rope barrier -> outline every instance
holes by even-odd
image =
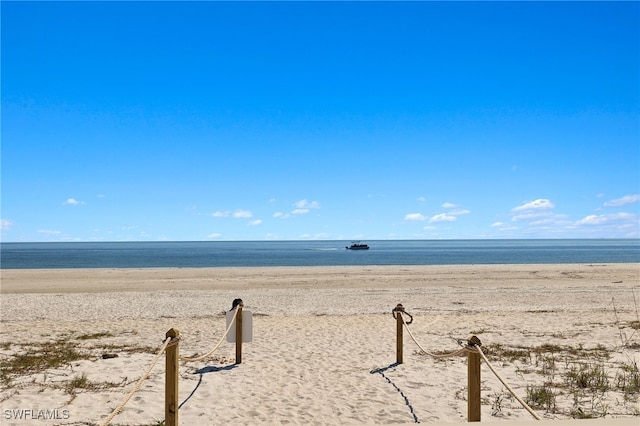
[[[394,318],[399,314],[403,325],[411,338],[424,354],[436,359],[440,359],[448,357],[459,356],[467,352],[479,353],[491,371],[521,405],[537,420],[542,420],[540,416],[531,409],[513,390],[496,371],[482,350],[479,343],[469,340],[466,345],[455,351],[444,354],[437,354],[427,351],[417,340],[407,325],[413,323],[413,316],[404,311],[403,305],[398,305],[398,307],[392,311]],[[120,403],[99,426],[107,426],[115,416],[120,412],[133,396],[140,388],[142,384],[149,376],[162,354],[166,351],[168,346],[179,342],[182,336],[178,335],[176,338],[167,337],[149,366],[138,380],[133,388]],[[201,361],[212,355],[222,344],[230,331],[235,324],[239,309],[234,308],[234,314],[228,326],[219,342],[210,351],[205,354],[200,356],[190,357],[180,356],[179,360],[189,362]],[[404,318],[404,314],[408,315],[411,320],[407,323]],[[463,344],[460,340],[459,344]]]
[[[542,420],[540,416],[532,410],[527,403],[518,396],[497,372],[491,364],[482,350],[479,344],[475,344],[476,342],[469,341],[468,345],[456,351],[446,354],[434,354],[424,349],[415,338],[408,326],[413,320],[411,316],[411,322],[406,323],[402,314],[407,312],[402,311],[398,311],[398,313],[401,317],[404,327],[414,342],[420,349],[424,353],[434,358],[439,359],[447,357],[458,356],[466,352],[476,352],[480,354],[491,371],[514,397],[536,420]],[[459,340],[458,344],[462,344]],[[395,311],[394,313],[394,319],[395,317]]]
[[[531,409],[531,407],[523,401],[503,379],[497,372],[493,367],[485,355],[480,346],[475,346],[475,348],[484,360],[489,368],[498,379],[525,409],[537,420],[542,420],[540,416]]]
[[[140,388],[142,384],[149,376],[153,368],[157,363],[162,354],[166,351],[168,346],[173,345],[177,345],[181,338],[181,334],[176,337],[167,337],[160,348],[156,356],[132,389],[120,403],[105,419],[99,426],[107,426],[115,416],[120,412],[133,396]],[[236,299],[233,304],[234,314],[228,327],[217,345],[207,353],[201,356],[193,357],[179,357],[180,360],[189,362],[194,361],[200,361],[206,359],[218,349],[222,344],[233,326],[236,322],[236,319],[239,309],[235,309],[238,304],[242,305],[242,299]]]
[[[113,418],[121,411],[131,398],[140,388],[142,384],[148,377],[161,356],[165,351],[172,339],[171,337],[167,337],[154,359],[147,369],[143,374],[134,387],[129,393],[122,401],[111,413],[99,426],[104,426],[108,425]]]
[[[228,327],[220,340],[216,346],[211,350],[207,353],[203,355],[194,357],[186,357],[180,356],[180,361],[192,362],[201,361],[207,358],[213,354],[222,344],[226,338],[231,329],[235,323],[236,317],[239,309],[234,309],[234,314],[230,323]]]
[[[458,350],[454,351],[450,353],[442,354],[435,354],[428,351],[421,346],[415,338],[407,325],[411,323],[407,323],[404,321],[404,317],[401,313],[400,315],[405,328],[412,339],[420,349],[424,353],[427,355],[437,359],[441,359],[443,358],[457,356],[461,355],[467,351],[467,348],[464,347]],[[410,320],[413,320],[412,316]]]

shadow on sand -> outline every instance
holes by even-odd
[[[401,389],[388,377],[384,374],[389,370],[394,369],[401,364],[393,363],[386,367],[374,369],[370,371],[370,374],[379,374],[400,393],[410,411],[410,412],[413,417],[415,423],[420,423],[418,418],[414,411],[414,409],[407,397]]]
[[[194,375],[195,374],[199,374],[199,378],[197,383],[195,387],[187,397],[178,407],[179,410],[183,405],[187,403],[190,398],[194,395],[201,384],[203,380],[204,374],[213,373],[223,371],[228,371],[233,369],[237,367],[237,364],[231,364],[226,366],[207,366],[195,371]]]

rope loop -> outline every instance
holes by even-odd
[[[167,347],[170,347],[178,344],[182,339],[182,335],[180,333],[179,335],[170,339],[167,345]]]
[[[413,321],[413,316],[407,312],[405,310],[402,304],[398,304],[392,311],[393,318],[397,320],[396,312],[400,314],[400,315],[405,314],[410,318],[410,322],[405,322],[403,317],[403,322],[406,326],[407,325],[411,324]]]

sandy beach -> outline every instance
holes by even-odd
[[[437,359],[422,352],[418,345],[434,354],[456,351],[472,334],[478,337],[491,364],[514,391],[528,402],[544,421],[597,417],[597,424],[637,425],[640,420],[640,406],[634,384],[640,383],[640,264],[558,264],[546,265],[393,266],[327,267],[2,270],[0,354],[2,365],[0,415],[2,425],[100,425],[129,392],[158,353],[169,328],[180,330],[179,354],[189,356],[206,353],[218,343],[226,328],[225,314],[236,297],[244,300],[244,310],[252,313],[253,341],[244,344],[242,364],[235,364],[235,344],[225,342],[208,360],[180,363],[179,395],[181,424],[371,424],[458,423],[467,421],[467,355]],[[145,382],[110,424],[152,425],[164,420],[165,367],[163,354]],[[503,424],[536,421],[482,362],[482,421]],[[390,311],[401,302],[414,321],[408,327],[416,341],[404,333],[404,363],[396,365],[396,323]],[[60,354],[70,355],[56,365],[46,363]],[[39,416],[56,415],[53,421]],[[581,424],[596,424],[586,419]]]

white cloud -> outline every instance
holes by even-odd
[[[605,223],[607,220],[605,216],[603,215],[589,215],[584,218],[576,222],[577,225],[597,225]]]
[[[217,239],[221,238],[222,235],[218,233],[212,233],[207,236],[210,239]]]
[[[222,218],[230,217],[237,218],[250,218],[253,216],[251,212],[247,210],[237,209],[237,210],[232,213],[233,212],[227,211],[217,211],[213,213],[212,214],[213,217]]]
[[[61,235],[62,233],[61,231],[53,230],[38,230],[38,234],[39,233],[47,235]]]
[[[518,213],[511,217],[512,222],[531,220],[540,220],[543,218],[549,218],[553,216],[553,213],[547,211],[556,207],[549,199],[538,199],[533,201],[525,203],[512,209],[512,213]]]
[[[429,218],[425,217],[422,213],[410,213],[405,215],[404,220],[407,221],[423,221],[428,220],[429,223],[440,222],[451,222],[456,220],[458,215],[462,215],[469,214],[471,211],[464,209],[458,209],[443,213],[437,214]],[[443,208],[451,209],[457,207],[455,204],[449,203],[447,202],[442,205]]]
[[[517,230],[518,228],[516,227],[500,221],[499,221],[489,225],[493,228],[497,228],[500,231],[508,231]]]
[[[421,196],[417,198],[417,201],[422,202],[426,202],[426,198],[423,196]]]
[[[552,209],[556,207],[550,200],[546,199],[538,199],[533,201],[525,203],[512,209],[512,212],[516,212],[534,210],[543,210]]]
[[[66,205],[70,205],[75,206],[79,205],[84,204],[84,202],[76,200],[75,198],[69,198],[61,204]]]
[[[558,217],[550,216],[540,219],[541,220],[536,220],[529,222],[529,225],[532,226],[537,227],[551,225],[559,223],[559,221]]]
[[[233,213],[233,218],[250,218],[253,216],[251,212],[247,210],[243,210],[239,209]]]
[[[512,221],[532,220],[552,216],[552,213],[548,212],[536,212],[534,211],[513,216]]]
[[[426,217],[420,213],[412,213],[405,215],[404,221],[422,221],[426,220]]]
[[[640,194],[635,194],[631,195],[627,195],[620,198],[608,201],[604,203],[605,208],[606,207],[618,207],[639,202],[640,200]]]
[[[293,215],[299,215],[308,214],[311,209],[320,209],[320,204],[316,201],[309,202],[307,199],[303,199],[294,203],[293,206],[295,207],[292,211],[287,213],[281,212],[277,212],[273,214],[274,219],[275,218],[285,219],[289,218]]]
[[[469,214],[470,212],[469,210],[465,209],[458,208],[458,205],[448,202],[444,202],[441,207],[449,210],[446,214],[438,215],[436,216],[457,216]]]
[[[320,208],[319,202],[315,201],[310,202],[306,199],[303,199],[293,204],[297,208],[295,209],[307,210],[312,209],[316,209]]]
[[[554,212],[556,207],[549,199],[539,199],[524,203],[511,210],[511,221],[515,224],[523,223],[519,231],[540,237],[546,236],[555,237],[604,237],[619,238],[633,237],[637,238],[640,228],[637,214],[625,212],[609,213],[602,212],[608,207],[625,206],[632,203],[640,202],[640,195],[634,194],[615,199],[609,200],[594,212],[585,212],[578,220],[567,214],[561,214]],[[492,225],[493,228],[502,231],[507,228],[502,222]]]
[[[451,222],[456,220],[456,216],[450,215],[444,214],[446,213],[443,213],[432,216],[429,220],[430,223],[437,222]]]
[[[263,222],[262,220],[258,219],[256,220],[250,221],[248,224],[248,226],[258,226],[262,224]]]
[[[8,230],[15,225],[14,224],[11,220],[4,219],[0,219],[0,229],[3,230]]]
[[[608,215],[611,219],[616,220],[637,220],[637,216],[635,214],[623,212],[619,212],[621,213],[617,213],[609,215]]]
[[[598,215],[589,215],[580,220],[579,220],[574,224],[579,225],[601,225],[613,222],[626,222],[635,223],[637,222],[637,218],[635,214],[620,212],[621,213]]]

